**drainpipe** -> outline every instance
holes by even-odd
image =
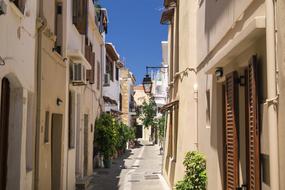
[[[41,121],[40,123],[41,95],[41,71],[42,67],[41,62],[41,50],[42,42],[41,44],[43,30],[45,29],[47,25],[47,21],[43,17],[43,0],[39,0],[38,2],[37,9],[37,15],[36,24],[37,28],[36,49],[36,130],[35,157],[35,174],[34,178],[35,180],[34,185],[34,189],[37,190],[39,187],[39,163],[40,135]]]
[[[266,46],[267,60],[267,88],[268,98],[267,102],[268,108],[269,145],[270,165],[270,179],[271,189],[275,190],[279,190],[279,166],[278,143],[278,135],[277,106],[278,102],[276,74],[276,54],[275,49],[276,51],[275,24],[275,9],[274,0],[266,0],[266,40],[267,48]]]
[[[198,85],[197,83],[193,85],[194,94],[195,108],[195,122],[196,131],[195,144],[197,152],[198,150]]]

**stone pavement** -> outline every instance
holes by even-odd
[[[100,168],[95,170],[91,182],[91,184],[88,190],[152,190],[169,190],[167,185],[161,174],[162,160],[162,156],[160,155],[159,146],[157,145],[152,145],[147,142],[142,142],[143,145],[141,147],[129,150],[122,157],[117,159],[113,161],[112,167],[109,169]]]

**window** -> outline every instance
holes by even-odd
[[[119,68],[116,67],[116,79],[118,82],[119,78]]]
[[[70,149],[76,148],[75,147],[75,119],[74,121],[75,115],[75,98],[74,94],[70,91],[69,92],[69,96],[68,119],[68,145]]]
[[[83,35],[87,34],[87,24],[88,16],[87,18],[88,10],[88,0],[73,0],[73,23],[77,29],[79,33]]]
[[[101,76],[100,73],[101,75],[100,68],[101,70],[100,63],[101,62],[97,62],[97,88],[99,91],[100,87],[101,79],[100,81]]]
[[[89,46],[88,41],[86,38],[85,51],[85,57],[91,66],[91,70],[87,70],[86,75],[87,82],[88,80],[90,84],[94,84],[95,80],[94,76],[95,74],[95,53],[93,51],[93,47],[91,43]]]
[[[16,6],[16,8],[17,6],[19,10],[24,14],[25,7],[26,1],[27,0],[10,0],[10,2],[13,2]]]
[[[210,122],[211,112],[211,101],[210,94],[210,90],[207,90],[206,93],[206,103],[207,103],[206,107],[207,105],[206,110],[206,127],[209,128],[211,124]]]
[[[62,3],[60,2],[58,2],[56,6],[56,11],[55,28],[56,41],[55,44],[55,51],[59,53],[60,54],[62,54],[63,35],[63,25],[62,8]]]
[[[48,111],[46,111],[45,116],[45,123],[44,138],[44,143],[49,143],[49,135],[50,121],[50,112]]]
[[[122,94],[120,92],[119,99],[120,103],[119,108],[120,111],[122,111]]]
[[[106,66],[106,74],[107,72],[110,76],[110,80],[113,81],[114,81],[114,65],[112,61],[109,57],[107,57]]]

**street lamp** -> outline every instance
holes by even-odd
[[[143,84],[144,92],[147,94],[151,94],[152,88],[152,80],[150,76],[148,75],[150,74],[146,74],[144,78],[143,79]]]
[[[166,66],[154,66],[156,67],[150,66],[146,66],[146,74],[144,78],[143,79],[143,84],[144,92],[147,94],[151,94],[152,88],[152,80],[149,74],[148,73],[148,69],[168,69],[168,67]]]

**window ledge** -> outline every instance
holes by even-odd
[[[24,15],[19,9],[13,2],[9,2],[11,8],[16,15],[21,19],[25,18],[24,17]]]

